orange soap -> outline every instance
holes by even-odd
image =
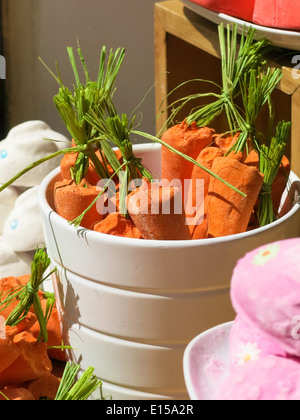
[[[206,239],[207,238],[208,230],[207,208],[208,197],[207,195],[204,201],[204,206],[203,215],[202,214],[200,215],[201,219],[197,225],[191,225],[189,226],[192,238],[194,240]],[[202,216],[203,216],[203,220],[202,221]]]
[[[233,136],[229,134],[220,134],[222,135],[217,134],[213,136],[214,142],[215,145],[221,149],[224,153],[224,154],[228,152],[236,143],[240,134],[241,133],[237,133],[237,134]]]
[[[6,369],[0,373],[0,386],[4,387],[7,386],[14,386],[29,381],[40,378],[46,374],[52,372],[52,365],[47,353],[47,344],[42,342],[38,343],[31,333],[25,331],[15,336],[12,342],[16,345],[20,352],[20,356]]]
[[[190,125],[190,126],[184,122],[174,126],[167,130],[162,136],[162,140],[169,145],[180,152],[196,160],[202,150],[207,146],[211,144],[213,140],[212,136],[213,132],[210,128],[204,127],[199,128],[195,122]],[[193,170],[194,164],[188,161],[182,157],[172,152],[167,147],[162,146],[161,152],[162,164],[162,179],[170,181],[177,179],[181,182],[182,189],[184,190],[184,180],[191,180],[191,175]]]
[[[188,199],[187,203],[186,208],[187,217],[194,217],[199,209],[203,204],[201,198],[205,199],[208,193],[211,175],[203,169],[195,165],[194,166],[191,177],[191,183],[189,189]],[[206,168],[210,170],[214,161],[217,157],[223,157],[223,152],[219,148],[213,147],[207,147],[203,149],[197,159],[196,158],[197,162]]]
[[[96,186],[93,186],[84,179],[78,186],[73,180],[64,180],[55,184],[54,191],[55,205],[57,213],[66,220],[72,221],[82,214],[92,203],[98,196],[100,192]],[[85,215],[82,221],[81,226],[88,229],[92,229],[93,225],[102,219],[103,215],[98,212],[96,203]],[[104,199],[101,196],[99,200]]]
[[[24,388],[16,388],[13,387],[9,388],[5,388],[0,390],[0,401],[8,400],[13,401],[11,400],[18,401],[30,401],[35,400],[34,395],[28,390]]]
[[[143,188],[139,188],[128,196],[127,201],[127,207],[130,215],[133,221],[143,235],[144,239],[153,240],[191,240],[191,235],[189,229],[186,223],[186,217],[183,205],[181,193],[179,189],[174,187],[164,187],[158,184],[151,184],[147,189]]]
[[[6,335],[11,338],[12,338],[16,335],[24,331],[28,331],[37,321],[37,318],[34,312],[29,312],[25,318],[19,323],[14,327],[6,327]]]
[[[0,374],[15,362],[19,357],[21,353],[18,347],[13,342],[8,336],[7,338],[0,338]]]
[[[15,291],[22,286],[26,285],[29,279],[30,279],[30,275],[25,275],[27,276],[15,277],[11,276],[11,277],[2,278],[0,281],[0,293],[2,293],[2,299],[5,299],[11,292]],[[7,307],[2,311],[0,315],[4,317],[6,319],[17,305],[18,301],[14,302],[13,302]]]
[[[241,233],[246,231],[249,224],[254,206],[260,193],[263,182],[263,176],[256,168],[248,166],[240,162],[236,159],[226,157],[216,158],[212,166],[212,171],[226,181],[248,196],[245,198],[220,181],[212,177],[210,183],[208,197],[207,213],[208,217],[208,237],[221,237]]]
[[[32,381],[25,387],[33,396],[35,400],[45,399],[50,400],[54,400],[56,396],[60,383],[59,379],[54,375],[49,373],[34,381]]]
[[[111,235],[136,239],[144,239],[140,231],[135,225],[132,220],[128,219],[119,213],[112,213],[106,217],[103,221],[95,225],[94,230],[97,232]]]

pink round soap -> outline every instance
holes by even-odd
[[[234,371],[225,381],[222,385],[217,399],[225,401],[277,401],[300,400],[300,363],[291,359],[274,356],[268,356],[255,361],[250,361]]]
[[[251,327],[255,327],[264,338],[272,341],[288,354],[294,356],[300,357],[300,309],[300,238],[277,242],[261,247],[249,253],[237,263],[233,275],[231,287],[231,298],[234,309]]]
[[[230,346],[230,353],[231,369],[233,370],[251,361],[258,360],[269,355],[286,356],[286,353],[273,341],[263,336],[254,326],[250,326],[246,320],[240,315],[238,315],[235,320],[231,332],[229,340]]]

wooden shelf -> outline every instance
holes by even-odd
[[[170,94],[174,89],[182,83],[195,78],[209,80],[221,84],[220,53],[217,25],[203,18],[187,8],[178,0],[168,0],[155,4],[155,49],[156,87],[156,110],[157,116],[165,106],[182,97],[189,94],[199,92],[200,86],[199,82],[190,83]],[[294,173],[300,174],[300,78],[293,78],[293,69],[291,65],[291,58],[287,54],[284,60],[274,55],[269,60],[269,67],[282,67],[283,78],[275,93],[273,98],[275,105],[277,120],[288,120],[293,122],[292,129],[291,142],[288,152]],[[164,126],[168,114],[162,114],[157,121],[157,133]],[[223,120],[219,119],[214,122],[215,131],[223,132],[225,128]],[[262,116],[259,123],[262,129],[266,126],[266,116]],[[183,119],[191,109],[184,109],[177,119]],[[204,83],[203,89],[207,89]],[[165,99],[169,93],[169,99]]]

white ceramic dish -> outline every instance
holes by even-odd
[[[218,13],[205,8],[189,0],[180,0],[186,7],[203,17],[218,25],[222,23],[231,25],[235,23],[237,24],[237,27],[240,34],[242,33],[244,27],[249,28],[247,27],[253,26],[256,30],[256,38],[265,38],[269,40],[273,45],[278,47],[292,50],[299,51],[300,47],[300,32],[285,30],[278,29],[267,27],[262,26],[239,19],[228,15],[223,13]]]
[[[228,323],[213,328],[199,335],[190,342],[185,351],[184,356],[184,375],[187,388],[191,400],[201,400],[205,401],[217,399],[219,388],[230,373],[230,355],[229,338],[233,323]]]

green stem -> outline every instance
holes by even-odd
[[[262,189],[259,198],[258,218],[260,226],[268,225],[276,220],[276,216],[274,210],[272,195],[272,186],[277,175],[284,155],[291,128],[291,122],[280,121],[276,128],[276,133],[268,145],[262,144],[259,148],[260,172],[264,174],[264,180]]]
[[[32,305],[40,327],[40,332],[38,340],[43,339],[46,343],[48,340],[47,323],[50,315],[43,313],[38,292],[42,283],[57,270],[53,270],[46,278],[43,278],[44,274],[52,262],[43,249],[37,250],[33,260],[31,268],[31,275],[28,283],[24,286],[18,287],[11,290],[4,296],[0,295],[1,300],[0,304],[1,312],[13,303],[17,302],[16,306],[9,315],[6,320],[5,325],[14,327],[20,323],[27,315]]]
[[[67,362],[60,385],[56,395],[55,400],[86,400],[97,390],[102,388],[102,382],[93,374],[94,368],[90,367],[83,373],[76,382],[76,378],[81,368],[81,366],[74,363]]]

